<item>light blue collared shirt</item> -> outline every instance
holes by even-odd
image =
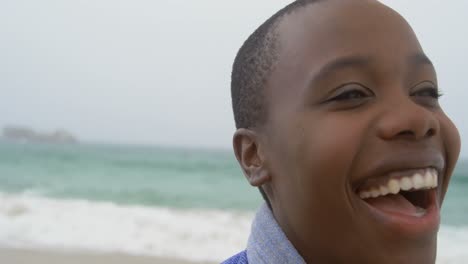
[[[304,260],[300,255],[288,239],[283,231],[275,219],[269,207],[264,203],[257,212],[252,225],[251,233],[249,238],[246,252],[248,261],[249,264],[305,264]]]

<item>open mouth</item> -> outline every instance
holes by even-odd
[[[381,213],[394,216],[411,217],[415,217],[420,218],[426,215],[430,209],[436,205],[436,189],[438,185],[438,174],[436,170],[432,168],[428,168],[410,172],[395,174],[391,177],[377,181],[370,182],[360,187],[357,191],[360,198],[366,203]]]

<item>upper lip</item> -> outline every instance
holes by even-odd
[[[440,177],[443,177],[443,173],[445,165],[445,160],[441,152],[433,150],[434,151],[414,152],[408,151],[396,154],[394,153],[391,155],[378,160],[373,164],[369,164],[368,169],[364,175],[353,183],[353,189],[356,190],[370,178],[382,177],[393,172],[405,171],[430,168],[435,169]]]

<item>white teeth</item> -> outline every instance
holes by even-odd
[[[437,178],[437,173],[433,170],[427,170],[423,178],[424,179],[424,183],[427,187],[432,188],[433,188],[437,187],[438,183]]]
[[[402,191],[417,190],[426,189],[430,189],[434,188],[438,186],[438,172],[434,169],[426,169],[424,173],[415,173],[414,175],[397,179],[390,179],[386,184],[375,187],[365,190],[359,192],[359,195],[362,199],[373,198],[390,194],[396,194]]]
[[[366,199],[371,197],[370,194],[370,192],[360,192],[359,195],[361,199]]]
[[[388,186],[390,193],[395,194],[397,194],[400,190],[400,186],[399,181],[395,179],[391,179],[388,183]]]
[[[420,189],[424,187],[426,187],[424,184],[424,179],[421,174],[417,173],[412,177],[413,187],[416,189]],[[427,186],[428,188],[430,185]]]
[[[384,196],[390,193],[389,188],[386,186],[380,186],[380,194]]]
[[[433,178],[431,174],[430,173],[426,173],[424,176],[424,184],[427,186],[433,186]]]
[[[376,197],[380,196],[380,191],[377,189],[372,189],[371,192],[371,196],[372,198],[376,198]]]
[[[436,170],[435,172],[434,170],[432,175],[433,179],[433,187],[436,188],[438,187],[438,178]]]
[[[421,217],[425,215],[427,211],[427,210],[418,206],[416,206],[416,211],[413,215],[417,217]]]
[[[401,190],[406,191],[407,191],[413,188],[413,183],[409,177],[405,177],[400,180],[400,186]]]

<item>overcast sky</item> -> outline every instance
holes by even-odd
[[[70,130],[83,140],[122,143],[147,143],[154,144],[229,148],[234,127],[230,101],[230,74],[232,62],[239,47],[246,38],[261,22],[290,1],[282,0],[208,0],[186,1],[162,0],[55,0],[30,1],[17,0],[0,2],[0,126],[11,124],[25,125],[45,131],[63,128]],[[468,86],[464,82],[468,74],[467,60],[468,32],[465,21],[468,10],[468,1],[384,0],[406,17],[417,33],[427,53],[435,63],[443,92],[442,105],[458,126],[463,139],[468,138],[467,110]],[[463,146],[465,158],[468,153]]]

